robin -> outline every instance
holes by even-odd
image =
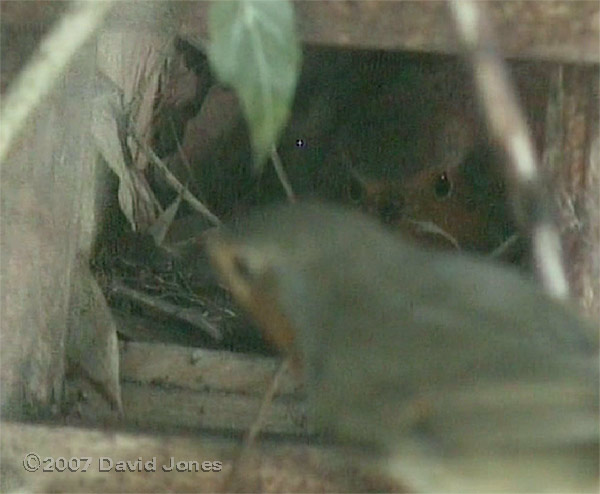
[[[504,181],[499,172],[497,152],[487,142],[474,146],[461,162],[453,166],[428,168],[405,180],[366,179],[354,172],[353,177],[360,189],[360,201],[364,209],[389,226],[402,230],[405,234],[426,245],[486,253],[490,253],[517,231],[509,209]]]
[[[317,428],[347,441],[376,447],[393,475],[416,490],[455,491],[598,491],[599,384],[597,332],[566,306],[546,297],[535,284],[508,267],[462,255],[417,248],[361,213],[318,203],[297,203],[259,212],[235,229],[218,231],[206,243],[213,265],[234,296],[264,330],[266,337],[285,351],[300,356],[307,385],[310,416]]]

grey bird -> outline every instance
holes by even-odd
[[[206,241],[213,265],[240,305],[252,315],[270,340],[301,359],[308,390],[310,418],[318,429],[346,441],[375,446],[381,453],[379,464],[410,489],[421,491],[466,492],[598,492],[599,467],[599,361],[597,329],[568,306],[547,297],[535,283],[511,268],[473,257],[425,250],[411,245],[367,216],[335,206],[309,202],[263,210],[231,229],[221,229]]]

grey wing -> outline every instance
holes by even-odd
[[[460,407],[459,395],[468,403],[466,389],[480,389],[483,396],[492,396],[497,389],[497,400],[487,400],[488,411],[477,410],[476,401],[471,401],[473,417],[462,416],[455,430],[457,437],[466,433],[458,425],[473,423],[469,430],[476,430],[474,419],[479,417],[481,424],[495,423],[499,417],[513,415],[507,424],[515,436],[525,430],[534,431],[536,423],[534,416],[554,408],[558,412],[539,424],[547,429],[554,419],[560,425],[562,416],[589,431],[577,417],[577,412],[588,418],[597,412],[598,368],[598,353],[587,336],[588,328],[565,307],[549,300],[531,283],[508,270],[476,262],[437,258],[418,259],[430,263],[430,270],[418,270],[418,276],[412,276],[404,269],[381,262],[377,272],[364,273],[358,263],[347,268],[336,283],[312,291],[314,304],[324,303],[341,308],[337,312],[315,311],[329,316],[309,322],[315,329],[311,335],[319,335],[310,353],[313,357],[313,378],[319,381],[323,402],[329,403],[333,412],[343,406],[348,408],[348,428],[362,428],[366,440],[376,432],[366,417],[378,417],[384,422],[397,410],[421,396],[434,391],[446,405],[438,410],[440,427],[454,412],[443,415],[444,407]],[[395,429],[411,422],[410,414],[399,414],[393,420]],[[382,299],[381,293],[395,294]],[[575,395],[568,400],[569,390]],[[520,415],[520,410],[531,411]],[[546,394],[547,400],[538,400]]]

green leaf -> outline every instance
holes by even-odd
[[[209,16],[209,32],[211,41],[208,52],[209,59],[214,72],[222,82],[233,87],[237,93],[249,125],[255,166],[262,167],[288,118],[295,90],[300,64],[300,49],[295,31],[293,5],[287,0],[272,1],[239,0],[215,2],[211,5]]]

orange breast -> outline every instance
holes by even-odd
[[[505,189],[494,160],[490,152],[477,148],[458,166],[447,168],[434,168],[421,171],[405,181],[377,180],[366,180],[363,184],[363,205],[366,210],[380,218],[384,223],[394,226],[420,242],[445,247],[459,247],[464,250],[487,252],[496,247],[515,230],[506,202]]]

